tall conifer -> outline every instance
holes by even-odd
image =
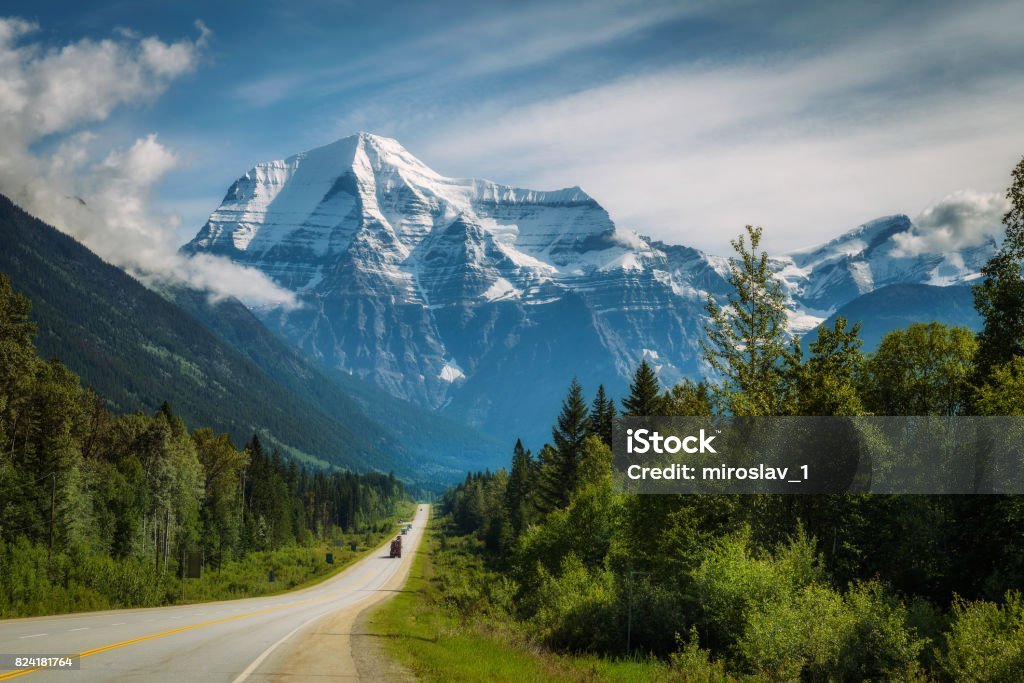
[[[635,373],[628,398],[622,400],[623,406],[623,414],[627,416],[643,416],[660,415],[662,406],[662,401],[659,381],[654,371],[644,358]]]
[[[613,428],[616,412],[614,401],[608,397],[603,384],[599,386],[590,410],[589,435],[597,436],[607,445],[611,448]]]

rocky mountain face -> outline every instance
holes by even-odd
[[[728,259],[657,241],[617,227],[604,207],[578,187],[543,193],[482,180],[448,178],[435,173],[394,140],[362,133],[287,159],[260,164],[239,178],[184,252],[218,254],[259,269],[299,296],[299,308],[255,311],[267,325],[308,354],[386,389],[389,393],[440,410],[507,440],[522,434],[539,447],[565,389],[574,374],[591,391],[601,381],[620,394],[640,358],[647,357],[666,384],[705,373],[699,350],[706,296],[724,297]],[[772,261],[790,297],[792,329],[809,331],[841,306],[889,284],[962,284],[975,276],[993,244],[954,254],[910,254],[901,239],[916,229],[905,215],[874,220],[818,248],[782,256]]]

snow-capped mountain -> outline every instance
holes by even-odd
[[[791,253],[773,260],[777,274],[785,284],[792,300],[793,314],[791,328],[798,333],[812,328],[840,307],[860,296],[887,286],[901,284],[925,284],[943,287],[968,283],[979,275],[979,271],[996,247],[994,240],[949,253],[915,253],[911,240],[919,231],[906,215],[897,215],[873,220],[818,247]]]
[[[640,357],[647,357],[666,384],[703,373],[699,351],[705,296],[726,294],[727,258],[653,240],[616,226],[605,209],[578,186],[545,193],[482,180],[446,178],[431,170],[394,140],[362,133],[287,159],[259,164],[237,180],[185,251],[219,254],[259,269],[298,295],[300,308],[257,311],[272,329],[324,362],[369,379],[398,396],[439,408],[502,436],[531,435],[548,423],[572,375],[591,388],[614,377],[612,391],[621,391]],[[993,245],[954,254],[909,254],[900,236],[916,230],[904,215],[876,220],[815,249],[793,253],[772,260],[790,295],[794,330],[805,331],[854,298],[890,283],[956,284],[974,277]]]

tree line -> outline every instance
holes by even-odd
[[[39,359],[34,346],[35,329],[29,299],[14,291],[8,278],[0,273],[0,604],[13,611],[31,611],[36,592],[56,587],[66,592],[96,592],[114,606],[131,606],[129,583],[154,584],[180,573],[187,553],[200,552],[205,566],[214,572],[253,553],[326,541],[337,531],[365,531],[391,515],[405,495],[402,484],[391,474],[312,470],[285,460],[276,449],[265,446],[256,434],[240,451],[228,436],[203,427],[190,431],[167,403],[153,414],[115,415],[95,392],[82,386],[77,376],[56,360]],[[80,569],[100,557],[118,565],[119,586],[108,576],[90,576]]]
[[[863,353],[858,326],[839,318],[808,343],[787,337],[784,293],[761,247],[762,230],[751,226],[735,242],[728,278],[733,292],[724,303],[708,297],[704,359],[719,381],[686,381],[666,390],[645,359],[637,368],[627,395],[617,407],[600,386],[589,405],[582,387],[572,382],[552,430],[552,439],[535,456],[517,442],[509,471],[473,473],[442,497],[454,533],[477,538],[488,567],[472,589],[476,599],[458,602],[477,617],[498,613],[514,619],[533,640],[563,651],[620,655],[642,653],[667,659],[685,680],[1006,680],[1018,680],[1024,665],[1024,502],[1017,496],[767,495],[613,495],[611,481],[611,433],[616,415],[1024,415],[1024,160],[1013,170],[1003,243],[985,266],[973,296],[984,323],[979,333],[938,323],[918,324],[888,333],[873,354]]]

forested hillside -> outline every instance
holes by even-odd
[[[469,537],[446,545],[473,549],[486,560],[481,571],[467,556],[443,578],[444,599],[467,622],[498,633],[527,633],[528,642],[563,652],[653,656],[664,661],[681,680],[861,681],[866,680],[1019,681],[1024,667],[1024,501],[1020,496],[831,495],[827,496],[613,495],[609,425],[613,411],[602,389],[589,406],[580,385],[572,384],[552,431],[552,440],[535,456],[518,445],[510,471],[473,474],[443,497],[452,535]],[[787,344],[781,286],[769,272],[757,228],[736,240],[729,281],[735,289],[727,308],[708,300],[709,323],[704,355],[723,380],[713,385],[685,382],[665,391],[644,361],[620,407],[623,415],[1024,415],[1024,160],[1014,172],[1005,240],[972,293],[983,322],[981,333],[937,323],[918,324],[886,334],[873,355],[862,354],[859,327],[839,318],[820,330],[805,350],[798,340]],[[518,625],[508,632],[499,625],[509,618]]]
[[[70,237],[37,220],[0,195],[0,271],[8,274],[16,290],[32,298],[41,356],[59,359],[99,393],[115,412],[155,411],[166,399],[189,426],[206,426],[229,433],[238,444],[257,432],[288,455],[328,465],[380,471],[394,470],[402,477],[435,486],[456,477],[467,468],[483,465],[490,445],[481,435],[379,392],[357,387],[359,381],[317,368],[276,339],[238,302],[208,303],[205,293],[176,291],[169,295],[188,310],[153,292],[117,268],[106,263]]]
[[[393,514],[404,495],[403,487],[392,474],[313,471],[284,460],[276,449],[265,448],[256,435],[239,451],[229,436],[204,427],[190,431],[167,402],[154,413],[114,414],[99,395],[81,385],[79,378],[58,361],[44,361],[36,355],[30,300],[14,291],[6,275],[0,274],[0,616],[96,608],[154,605],[175,600],[181,590],[177,575],[188,552],[199,551],[206,568],[224,576],[225,582],[211,597],[249,594],[274,565],[298,579],[323,566],[323,554],[309,545],[375,529]],[[255,553],[263,553],[261,562],[248,567],[244,562]]]

